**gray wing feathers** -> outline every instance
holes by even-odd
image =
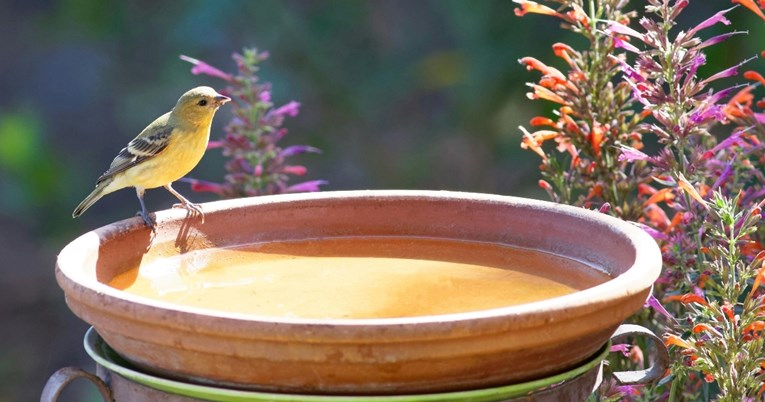
[[[163,151],[167,146],[169,137],[172,131],[172,127],[166,126],[149,135],[140,135],[131,141],[126,147],[121,150],[117,156],[112,162],[108,170],[98,178],[96,185],[134,166],[147,159],[155,156]]]

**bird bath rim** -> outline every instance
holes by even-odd
[[[544,311],[550,312],[568,310],[579,306],[607,301],[612,292],[603,292],[611,287],[626,289],[646,285],[651,286],[653,281],[645,279],[651,276],[631,268],[636,266],[652,267],[652,271],[660,272],[660,265],[650,263],[658,253],[657,247],[653,253],[636,253],[634,263],[626,272],[614,277],[603,283],[565,295],[522,304],[467,312],[411,317],[381,318],[356,318],[352,319],[332,318],[325,319],[290,317],[279,317],[219,311],[170,303],[133,295],[100,282],[81,271],[67,271],[66,275],[82,285],[87,285],[102,294],[145,306],[176,310],[188,314],[209,316],[213,314],[217,317],[248,322],[261,321],[275,324],[324,326],[329,323],[340,326],[349,325],[385,326],[410,324],[414,319],[418,324],[437,323],[512,316]],[[481,201],[502,203],[510,202],[535,206],[542,210],[559,210],[575,216],[616,226],[628,235],[628,239],[636,250],[650,250],[655,241],[640,228],[628,222],[594,211],[572,206],[511,196],[438,190],[349,190],[275,195],[241,199],[223,200],[200,204],[207,215],[234,208],[243,200],[252,200],[252,204],[267,205],[297,201],[363,198],[383,198],[387,200],[429,197],[440,200],[446,197],[454,200]],[[131,230],[145,226],[139,217],[133,217],[95,229],[80,236],[65,247],[59,255],[60,260],[90,242],[98,242]],[[164,222],[182,219],[192,219],[191,224],[203,225],[185,211],[177,209],[160,210],[155,213],[158,227]],[[551,254],[543,249],[513,247]]]

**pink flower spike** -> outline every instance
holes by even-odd
[[[221,148],[224,146],[224,142],[222,141],[216,141],[212,140],[208,142],[207,150],[212,149]]]
[[[646,80],[641,74],[619,57],[616,57],[612,55],[607,55],[610,59],[620,64],[622,71],[629,79],[635,83],[640,82],[645,82]]]
[[[629,42],[622,39],[617,36],[613,36],[614,46],[618,48],[621,48],[626,50],[637,54],[641,53],[640,50]]]
[[[739,129],[726,138],[704,154],[705,159],[715,154],[720,150],[729,148],[733,146],[737,145],[741,146],[747,144],[740,138],[746,131],[746,129]],[[709,156],[706,155],[709,154]]]
[[[710,190],[713,191],[720,187],[732,174],[733,173],[733,169],[732,162],[728,162],[718,178],[711,187]]]
[[[268,91],[265,90],[259,93],[259,100],[262,102],[270,102],[271,100],[271,93]]]
[[[278,155],[280,157],[287,157],[304,153],[321,153],[321,150],[314,147],[302,145],[292,145],[294,146],[289,146],[283,149]]]
[[[741,62],[731,67],[721,71],[702,81],[701,80],[701,84],[705,85],[712,81],[722,78],[725,78],[737,75],[738,73],[738,68],[742,65],[756,58],[757,57],[753,57],[744,60]]]
[[[720,11],[715,14],[711,17],[704,21],[688,31],[687,36],[689,38],[693,37],[699,31],[714,25],[719,22],[725,25],[730,25],[730,21],[723,16],[730,11],[735,7],[724,10]]]
[[[222,79],[231,83],[233,80],[232,76],[206,63],[196,59],[183,55],[181,55],[180,58],[185,61],[192,63],[194,66],[191,70],[192,74],[196,75],[203,74]]]
[[[291,101],[272,112],[277,115],[288,115],[294,117],[298,115],[299,111],[300,103],[293,101]]]
[[[186,178],[180,180],[190,184],[193,191],[200,192],[210,192],[218,194],[223,194],[224,190],[221,184],[201,180]]]
[[[328,182],[324,180],[315,180],[296,184],[289,187],[286,190],[287,193],[310,192],[315,192],[319,191],[320,186],[328,184]]]
[[[730,32],[712,37],[704,41],[695,48],[698,49],[702,49],[706,47],[711,46],[724,41],[731,37],[735,35],[742,34],[747,34],[747,31],[733,31],[735,32]]]
[[[618,161],[625,161],[629,162],[640,161],[649,159],[648,155],[634,148],[626,146],[621,146],[621,152],[618,157]]]
[[[282,172],[285,173],[300,176],[306,175],[307,169],[305,166],[298,165],[287,165],[282,168]]]
[[[652,294],[648,297],[644,307],[649,307],[653,309],[657,312],[663,315],[672,321],[672,322],[677,323],[674,317],[666,310],[658,299]]]
[[[609,352],[620,352],[623,356],[628,357],[629,355],[629,351],[631,347],[631,345],[627,344],[615,344],[610,347]]]
[[[606,32],[619,34],[631,36],[641,40],[643,42],[645,38],[644,35],[629,27],[614,21],[608,21],[608,27],[606,28]]]

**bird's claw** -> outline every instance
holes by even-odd
[[[156,224],[148,214],[149,213],[145,213],[142,211],[138,211],[135,216],[140,216],[143,220],[147,227],[148,226],[153,232],[156,228]]]
[[[192,203],[188,202],[190,203],[181,203],[175,204],[171,207],[176,208],[181,208],[185,209],[194,215],[199,215],[201,218],[201,222],[204,223],[204,217],[205,219],[204,213],[200,205]]]

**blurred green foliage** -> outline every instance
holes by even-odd
[[[50,213],[49,208],[62,206],[60,200],[65,190],[66,180],[71,180],[67,165],[63,163],[47,141],[40,119],[30,110],[0,115],[0,172],[6,173],[0,177],[0,208],[5,211],[46,220],[55,220],[59,213]]]

